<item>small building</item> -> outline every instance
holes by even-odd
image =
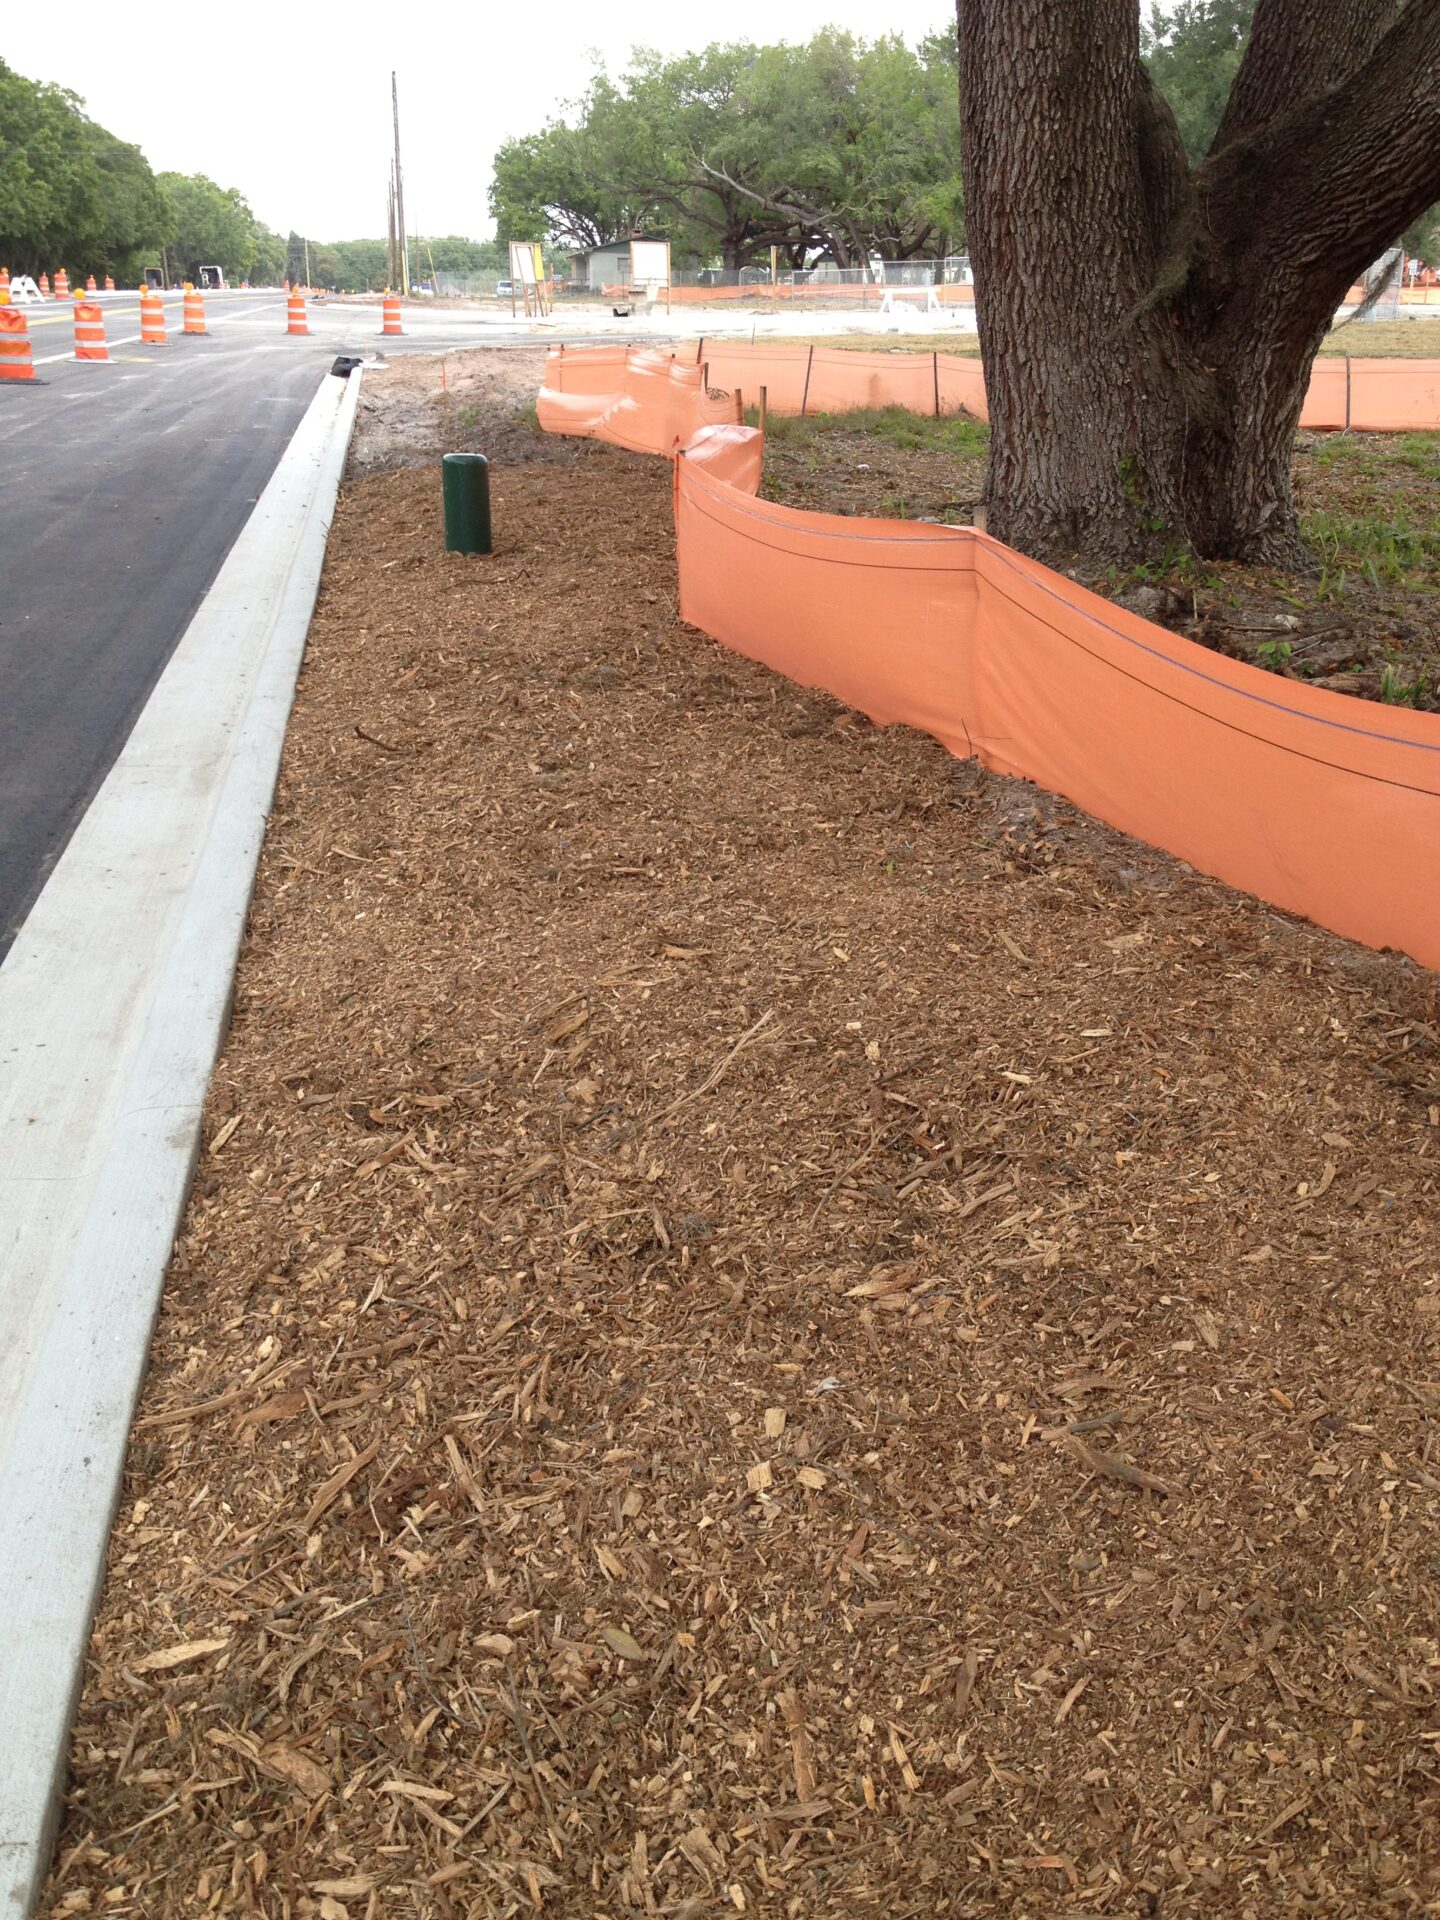
[[[607,286],[623,285],[628,289],[631,279],[631,240],[648,240],[657,236],[637,233],[592,249],[576,251],[573,256],[573,285],[599,291]]]

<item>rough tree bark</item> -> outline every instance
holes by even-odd
[[[957,0],[968,237],[991,416],[991,450],[984,508],[991,533],[1045,560],[1130,561],[1187,546],[1203,556],[1304,565],[1290,481],[1290,452],[1313,356],[1347,287],[1440,192],[1440,0],[1258,0],[1250,41],[1209,156],[1192,174],[1171,113],[1138,59],[1139,0]]]

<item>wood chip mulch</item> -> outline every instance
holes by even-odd
[[[479,1916],[1416,1915],[1440,1899],[1440,1237],[1440,1035],[1434,977],[1283,919],[905,731],[880,731],[677,624],[667,468],[596,446],[527,463],[523,433],[497,411],[496,555],[445,556],[434,467],[358,468],[339,510],[192,1200],[169,1278],[82,1699],[47,1915]]]

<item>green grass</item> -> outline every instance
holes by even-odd
[[[914,414],[899,406],[880,409],[858,409],[841,413],[787,416],[770,413],[766,431],[772,443],[797,448],[810,447],[836,433],[857,433],[869,435],[901,450],[941,452],[955,458],[983,458],[988,448],[988,428],[985,423],[962,417],[936,417]],[[758,410],[751,408],[746,411],[747,422],[758,425]]]
[[[1381,322],[1364,322],[1343,325],[1327,334],[1319,350],[1323,356],[1346,355],[1355,358],[1440,358],[1440,308],[1435,308],[1435,317]]]
[[[1353,568],[1376,585],[1402,583],[1408,574],[1440,562],[1440,532],[1434,525],[1421,525],[1404,515],[1344,516],[1324,509],[1302,515],[1302,530],[1328,574],[1343,582],[1344,569]]]

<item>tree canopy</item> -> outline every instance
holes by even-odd
[[[122,273],[169,238],[172,217],[169,203],[139,148],[119,140],[85,115],[79,97],[57,86],[25,79],[0,61],[0,261],[16,271],[37,273],[63,264],[74,272]]]
[[[172,224],[167,249],[171,267],[181,277],[196,280],[201,264],[221,265],[228,278],[239,280],[249,276],[255,258],[258,223],[243,196],[235,189],[223,189],[203,174],[163,173],[157,178],[172,208]]]
[[[737,269],[779,247],[793,265],[822,250],[843,265],[862,264],[875,252],[886,258],[940,257],[963,244],[955,32],[942,30],[913,49],[894,34],[870,42],[827,28],[800,47],[718,43],[673,59],[639,50],[619,80],[598,74],[583,99],[551,126],[503,145],[496,157],[491,203],[499,236],[587,248],[647,227],[668,235],[676,251]]]

